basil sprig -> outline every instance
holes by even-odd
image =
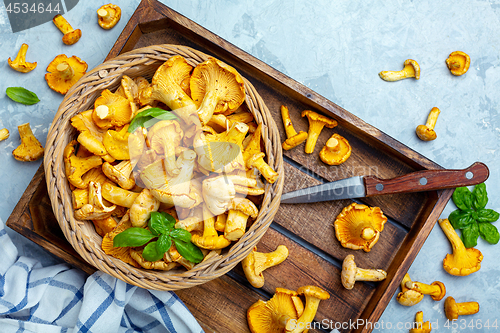
[[[477,240],[479,236],[491,244],[497,244],[500,239],[500,235],[497,228],[490,223],[499,220],[499,213],[491,209],[486,209],[488,198],[485,184],[482,183],[475,186],[472,192],[466,187],[460,187],[455,190],[452,196],[453,201],[458,209],[452,212],[448,218],[450,222],[455,229],[460,229],[462,233],[462,240],[466,248],[470,248],[477,245]]]
[[[114,237],[113,242],[113,247],[137,247],[145,245],[142,255],[146,261],[157,261],[163,258],[164,253],[170,249],[172,242],[174,243],[179,253],[187,260],[194,263],[198,263],[202,261],[204,257],[200,249],[191,242],[191,234],[187,231],[183,229],[178,229],[174,228],[176,221],[172,216],[164,212],[152,212],[148,224],[148,229],[136,227],[132,227],[125,230]],[[158,238],[154,241],[150,241],[156,238]]]
[[[137,128],[141,127],[145,127],[145,128],[149,127],[153,125],[157,122],[161,120],[172,120],[177,119],[176,115],[170,111],[164,110],[160,108],[149,108],[137,114],[132,120],[129,126],[128,131],[129,133],[133,133]]]
[[[40,102],[40,101],[36,94],[22,87],[9,87],[6,89],[6,93],[9,98],[16,102],[27,105],[32,105],[37,103]]]

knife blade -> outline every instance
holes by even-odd
[[[447,169],[435,170],[426,170],[418,171],[390,179],[381,179],[374,176],[357,176],[293,191],[283,194],[281,198],[281,203],[287,204],[316,202],[367,197],[378,195],[417,192],[436,190],[474,185],[484,182],[489,176],[489,171],[486,165],[480,162],[476,162],[466,169],[454,170]]]

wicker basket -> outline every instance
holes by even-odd
[[[54,213],[66,238],[76,251],[90,264],[98,269],[126,282],[143,288],[161,290],[175,290],[192,287],[212,280],[226,273],[245,257],[259,241],[269,226],[279,206],[283,185],[283,177],[279,177],[274,184],[266,183],[264,196],[257,219],[240,240],[220,255],[214,257],[197,265],[191,270],[154,271],[134,267],[104,253],[100,246],[102,238],[97,234],[91,221],[79,221],[74,218],[74,211],[72,207],[71,192],[64,170],[63,151],[66,145],[78,135],[69,120],[78,113],[92,108],[95,100],[104,89],[115,90],[119,85],[123,74],[132,77],[143,76],[150,79],[158,67],[172,56],[181,54],[193,67],[208,59],[208,55],[188,47],[164,44],[142,48],[128,52],[106,62],[90,71],[77,82],[66,95],[60,106],[48,133],[44,163],[48,191]],[[283,160],[279,133],[276,125],[264,102],[252,85],[245,79],[246,102],[256,121],[263,124],[262,135],[268,162],[279,174],[283,175]]]

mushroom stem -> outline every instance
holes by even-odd
[[[449,296],[445,301],[444,307],[445,309],[445,313],[446,317],[450,320],[456,320],[459,316],[464,315],[471,315],[479,312],[479,303],[474,301],[457,303],[453,297]]]
[[[291,321],[287,322],[286,329],[286,333],[301,333],[306,330],[307,324],[311,323],[315,316],[320,303],[320,299],[312,296],[306,296],[306,303],[304,311],[302,315],[295,321]]]
[[[248,215],[244,214],[244,213],[237,210],[229,210],[228,216],[226,222],[225,229],[225,233],[224,235],[227,240],[235,241],[242,237],[245,232]]]
[[[440,110],[436,107],[433,107],[430,112],[427,119],[426,126],[429,128],[434,129],[435,126],[439,115],[440,114]]]
[[[109,21],[110,17],[111,19],[111,15],[110,11],[107,10],[103,8],[101,8],[97,11],[98,17],[105,21]]]
[[[363,227],[361,234],[361,238],[368,241],[372,239],[376,236],[376,231],[371,227],[365,227],[364,229]]]
[[[332,152],[339,152],[341,148],[340,143],[337,139],[333,138],[330,138],[326,143],[326,147]]]
[[[288,138],[290,138],[296,135],[297,135],[297,133],[292,124],[291,119],[289,115],[289,111],[287,107],[283,105],[281,107],[281,111],[282,119],[287,137]]]
[[[74,30],[72,27],[62,15],[58,14],[53,19],[53,21],[57,28],[64,34],[74,31]]]
[[[310,121],[308,133],[308,136],[305,147],[305,153],[310,154],[313,152],[318,138],[325,124],[321,122],[318,122]]]
[[[460,257],[466,257],[466,249],[462,241],[455,231],[451,225],[451,224],[448,219],[440,219],[438,222],[441,228],[445,234],[451,244],[453,253],[457,256]]]
[[[452,60],[448,62],[448,66],[450,69],[452,68],[456,69],[454,68],[460,68],[460,63],[458,61]]]
[[[254,167],[258,169],[259,171],[269,183],[274,183],[277,179],[279,175],[276,171],[275,171],[265,162],[263,158],[266,155],[263,153],[259,153],[254,155],[246,162],[248,168]]]
[[[417,62],[411,59],[407,59],[404,63],[404,68],[400,71],[383,71],[379,73],[380,78],[386,81],[396,81],[408,78],[414,78],[418,80],[420,75],[420,68]]]
[[[25,63],[25,59],[28,48],[28,46],[27,44],[23,43],[15,59],[14,58],[14,62],[21,63]]]
[[[378,269],[371,269],[357,268],[355,277],[355,281],[380,281],[385,279],[387,275],[387,274],[384,270]]]
[[[69,80],[74,77],[75,72],[74,71],[72,67],[65,61],[63,62],[62,62],[56,66],[56,70],[58,71],[60,76],[65,80]]]
[[[422,294],[429,295],[435,300],[438,301],[442,299],[446,293],[446,290],[444,284],[438,281],[435,281],[430,285],[423,283],[415,281],[415,282],[411,281],[407,281],[409,282],[406,282],[406,287],[410,289],[414,290]]]

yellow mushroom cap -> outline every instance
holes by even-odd
[[[62,94],[66,94],[71,87],[85,74],[88,67],[87,63],[76,56],[68,57],[61,53],[60,55],[56,56],[46,69],[50,73],[45,74],[45,80],[51,89]]]
[[[101,94],[101,96],[96,99],[94,103],[94,110],[92,114],[92,118],[98,127],[105,129],[108,129],[114,126],[122,126],[130,122],[134,114],[134,108],[135,104],[130,102],[129,100],[106,89]]]
[[[121,10],[119,6],[112,4],[107,4],[102,6],[97,10],[98,18],[98,23],[101,28],[106,29],[111,29],[117,24],[121,17]]]
[[[201,123],[206,125],[214,113],[228,115],[238,108],[245,101],[245,94],[244,81],[237,71],[232,67],[214,58],[209,58],[208,60],[196,66],[191,77],[190,82],[191,97],[199,108],[198,113]]]
[[[330,298],[330,296],[328,292],[321,288],[320,287],[308,285],[309,286],[304,286],[300,287],[297,291],[297,293],[301,295],[308,296],[320,299],[321,300],[325,300]]]
[[[446,60],[446,63],[448,67],[453,75],[460,76],[464,74],[468,71],[470,64],[470,56],[465,53],[461,51],[453,51]]]
[[[277,288],[274,296],[266,302],[260,300],[253,304],[247,311],[247,319],[250,330],[253,333],[279,333],[284,332],[287,320],[298,318],[297,311],[293,298],[295,297],[294,292],[281,288]]]
[[[338,165],[345,162],[349,158],[351,154],[351,147],[347,139],[338,134],[333,134],[322,149],[319,155],[321,160],[325,163],[331,165]]]
[[[348,248],[355,250],[362,249],[368,253],[378,240],[380,233],[383,229],[387,219],[379,207],[369,207],[365,205],[354,203],[344,208],[340,214],[337,217],[334,223],[335,233],[342,246]]]

